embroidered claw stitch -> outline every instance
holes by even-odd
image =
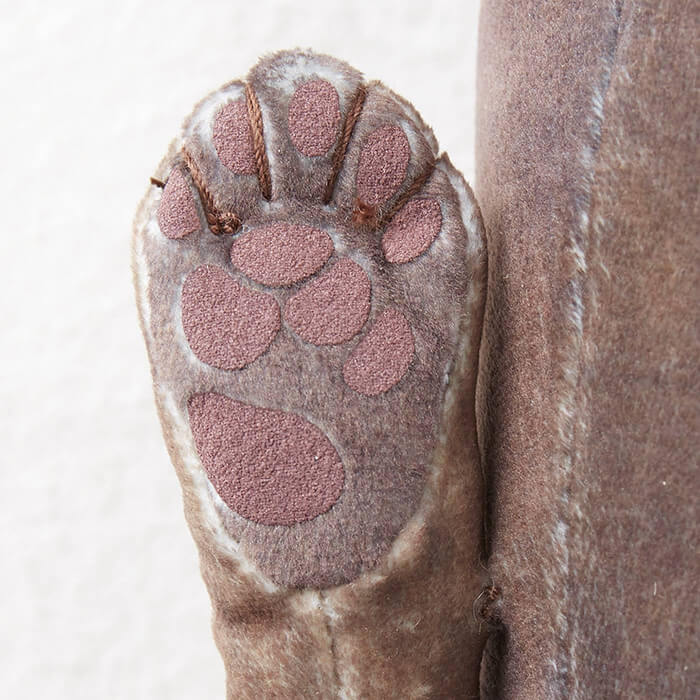
[[[331,173],[326,188],[323,199],[324,204],[329,204],[333,195],[337,178],[343,165],[349,142],[353,132],[356,123],[362,111],[366,97],[367,91],[365,86],[360,85],[355,95],[347,116],[344,123],[341,141],[334,155]]]
[[[355,225],[361,227],[366,227],[372,229],[376,228],[378,223],[377,214],[377,207],[365,203],[356,197],[352,220]]]
[[[501,621],[501,616],[500,612],[502,596],[502,589],[492,583],[483,588],[473,603],[473,609],[474,619],[478,621],[480,625],[485,624],[490,627],[498,626]]]
[[[251,86],[247,83],[245,86],[246,101],[254,147],[254,153],[258,178],[261,192],[264,198],[269,201],[271,198],[271,179],[269,165],[264,141],[262,112],[256,96]]]
[[[419,194],[432,175],[435,169],[436,163],[433,161],[427,165],[423,172],[399,198],[391,209],[377,222],[379,228],[388,224],[403,207],[410,200],[416,195]]]
[[[189,152],[183,148],[183,157],[187,168],[198,191],[203,207],[208,226],[214,235],[229,234],[234,234],[241,228],[241,221],[235,213],[231,212],[222,212],[216,205],[212,194],[206,185],[202,175],[193,158]]]

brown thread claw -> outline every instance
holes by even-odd
[[[432,175],[436,166],[435,160],[426,167],[424,171],[398,199],[390,210],[382,216],[378,223],[378,227],[382,227],[388,224],[391,220],[403,207],[410,199],[417,195]]]
[[[265,147],[263,128],[264,127],[261,109],[256,95],[250,84],[246,83],[245,87],[246,101],[250,125],[253,141],[257,174],[261,192],[263,197],[269,201],[271,198],[271,180],[269,164]]]
[[[361,114],[364,104],[366,98],[367,90],[364,85],[360,85],[357,90],[352,103],[344,121],[341,140],[334,154],[331,173],[324,194],[323,203],[327,205],[331,201],[335,187],[337,179],[342,168],[349,142],[351,138],[355,125]]]
[[[502,592],[500,588],[493,584],[485,586],[474,601],[473,606],[473,615],[475,620],[478,621],[480,626],[484,623],[490,626],[497,626],[501,623],[500,604],[502,597]]]
[[[214,235],[229,234],[234,234],[241,228],[241,221],[235,213],[231,212],[222,212],[216,205],[212,194],[205,183],[202,174],[190,153],[183,147],[183,156],[185,164],[199,193],[207,222],[209,228]]]
[[[353,222],[356,226],[364,227],[375,228],[377,224],[377,207],[364,203],[358,197],[356,200],[352,218]]]

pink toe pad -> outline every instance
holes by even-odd
[[[215,266],[205,265],[198,268],[187,276],[182,291],[182,322],[186,338],[195,356],[203,362],[220,369],[230,370],[241,369],[255,360],[267,350],[280,328],[280,309],[275,299],[264,293],[250,289],[238,283],[222,269]]]
[[[241,98],[227,104],[218,111],[215,118],[213,128],[213,142],[218,155],[222,163],[237,175],[256,174],[256,165],[253,141],[245,99]]]
[[[341,118],[338,93],[334,87],[329,82],[322,80],[314,80],[305,83],[298,88],[291,99],[288,111],[288,126],[291,139],[294,145],[304,156],[319,156],[325,154],[336,141],[339,122]]]
[[[278,222],[247,232],[235,241],[231,249],[231,260],[234,266],[256,282],[270,286],[286,286],[302,280],[321,269],[333,251],[333,242],[326,232],[304,225]]]
[[[404,131],[396,125],[385,125],[372,132],[366,139],[361,151],[357,175],[357,194],[362,203],[372,206],[377,206],[382,204],[395,194],[405,177],[410,157],[410,146]]]
[[[310,520],[329,510],[340,497],[345,477],[342,463],[335,448],[320,429],[297,414],[252,406],[215,393],[204,393],[192,396],[188,404],[190,424],[199,456],[212,484],[224,502],[242,517],[266,525],[292,525]]]
[[[157,212],[157,220],[161,231],[168,239],[179,239],[199,229],[199,219],[192,192],[187,181],[179,168],[173,168],[163,191]]]
[[[340,344],[350,339],[360,331],[367,319],[370,308],[371,284],[366,272],[356,263],[348,259],[342,259],[321,277],[308,283],[305,287],[288,301],[284,310],[284,317],[289,326],[302,338],[308,342],[318,345]]]
[[[406,372],[414,357],[414,342],[410,326],[404,315],[394,309],[388,309],[379,316],[370,330],[349,356],[343,368],[343,374],[345,381],[352,389],[366,396],[375,396],[385,392],[399,382]]]
[[[387,261],[391,263],[406,263],[416,258],[428,249],[437,236],[442,226],[442,218],[440,205],[436,199],[416,199],[408,202],[392,220],[386,230],[382,239],[382,248]]]

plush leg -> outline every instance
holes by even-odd
[[[261,60],[243,82],[232,82],[200,101],[160,165],[137,214],[133,251],[137,297],[165,439],[182,485],[187,518],[200,551],[202,572],[213,602],[215,637],[227,668],[229,698],[471,698],[476,694],[483,635],[472,608],[487,578],[481,565],[483,497],[474,412],[475,382],[485,283],[484,243],[480,215],[471,192],[414,109],[380,83],[366,83],[357,71],[328,56],[286,51]]]
[[[480,380],[480,403],[489,488],[490,572],[502,595],[492,614],[503,627],[490,641],[483,693],[484,698],[692,698],[698,697],[698,518],[700,409],[699,326],[700,252],[698,234],[697,2],[551,2],[483,0],[480,33],[477,150],[477,194],[485,219],[489,249],[489,289]]]

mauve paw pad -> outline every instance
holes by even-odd
[[[239,99],[222,107],[216,115],[213,126],[213,144],[222,163],[235,174],[240,175],[256,174],[256,165],[253,140],[249,120],[248,110],[244,99]]]
[[[410,157],[410,146],[404,131],[397,125],[385,125],[371,133],[366,139],[362,147],[357,175],[357,190],[359,199],[364,203],[371,206],[382,204],[395,194],[405,177]]]
[[[238,370],[256,360],[271,344],[280,327],[280,310],[274,298],[240,284],[221,268],[209,265],[199,267],[189,274],[185,280],[182,291],[182,321],[184,332],[190,347],[198,359],[216,368],[227,370]]]
[[[442,226],[442,216],[439,202],[434,199],[415,199],[406,203],[388,225],[382,239],[382,249],[387,261],[391,263],[406,263],[416,258],[427,250],[438,235]]]
[[[317,345],[334,345],[346,342],[359,333],[368,318],[371,302],[371,283],[365,271],[356,263],[346,258],[340,260],[321,276],[309,283],[287,301],[284,310],[284,319],[291,329],[307,342]]]
[[[315,80],[304,83],[296,90],[289,104],[288,117],[288,126],[291,139],[295,147],[303,154],[310,157],[324,155],[336,141],[341,117],[338,93],[332,84],[322,80]]]
[[[249,231],[237,239],[232,246],[230,255],[232,263],[248,277],[261,284],[269,286],[288,286],[304,279],[321,269],[333,252],[333,244],[331,238],[325,232],[306,225],[282,223],[278,222]]]
[[[188,183],[179,168],[174,168],[164,188],[157,212],[157,220],[161,231],[169,239],[179,239],[198,230],[200,226],[198,215],[193,194]]]
[[[387,391],[403,378],[414,357],[414,343],[409,323],[400,311],[389,309],[382,313],[367,334],[351,353],[343,367],[343,375],[347,384],[356,391],[367,396],[375,396]]]
[[[336,450],[321,430],[298,415],[281,411],[252,406],[215,393],[195,394],[189,401],[188,406],[191,427],[200,457],[210,480],[225,503],[243,517],[264,525],[292,525],[312,519],[330,509],[340,496],[344,481],[344,470]]]

